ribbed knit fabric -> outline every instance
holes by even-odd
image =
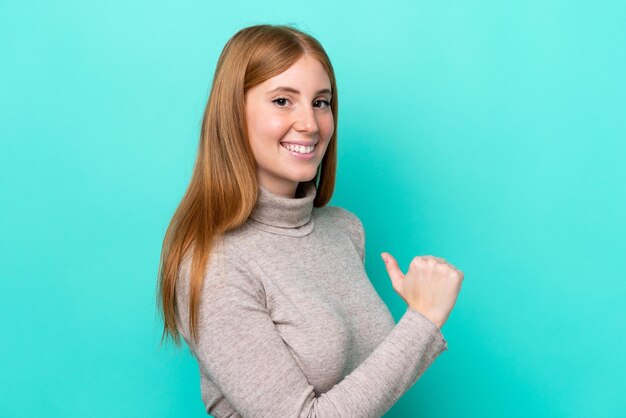
[[[365,236],[362,223],[352,212],[337,206],[313,207],[316,186],[312,181],[303,184],[305,195],[299,198],[278,197],[260,185],[257,205],[245,224],[224,234],[217,242],[211,254],[201,293],[198,322],[199,332],[198,345],[190,340],[187,327],[190,257],[186,257],[181,265],[177,289],[178,324],[182,335],[199,364],[201,393],[207,412],[217,418],[227,417],[280,418],[381,417],[411,387],[442,351],[447,350],[447,343],[441,331],[421,313],[408,308],[397,324],[369,280],[364,267]]]

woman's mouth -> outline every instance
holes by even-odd
[[[307,160],[313,158],[315,153],[316,145],[308,146],[303,146],[294,144],[286,143],[281,143],[281,145],[284,149],[288,151],[289,154],[298,158]]]

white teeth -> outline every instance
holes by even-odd
[[[280,144],[284,147],[289,150],[300,153],[306,154],[310,153],[315,149],[315,145],[306,147],[304,146],[289,144]]]

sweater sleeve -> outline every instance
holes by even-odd
[[[365,263],[365,232],[364,227],[361,221],[357,215],[350,211],[342,207],[336,207],[339,208],[342,215],[348,219],[348,230],[353,241],[356,249],[363,264]]]
[[[181,333],[203,370],[242,417],[290,417],[313,418],[350,417],[381,417],[411,387],[447,345],[437,327],[418,312],[408,308],[391,332],[358,367],[325,393],[317,395],[285,345],[267,309],[263,284],[251,273],[244,260],[233,251],[213,253],[210,259],[201,292],[198,316],[199,338],[197,344],[190,340],[187,326],[188,300],[188,269],[182,269],[177,286],[177,304]]]

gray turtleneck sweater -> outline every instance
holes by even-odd
[[[397,324],[369,280],[364,267],[365,236],[362,224],[355,214],[338,206],[312,207],[317,188],[311,181],[304,184],[305,197],[291,198],[279,196],[260,185],[257,205],[245,224],[224,234],[217,242],[211,254],[201,293],[198,320],[199,340],[197,345],[190,340],[187,323],[188,314],[190,257],[186,257],[181,265],[177,289],[178,326],[183,337],[199,364],[202,399],[208,413],[218,418],[227,417],[279,418],[382,417],[416,381],[442,351],[447,350],[447,343],[439,329],[422,314],[408,307]]]

